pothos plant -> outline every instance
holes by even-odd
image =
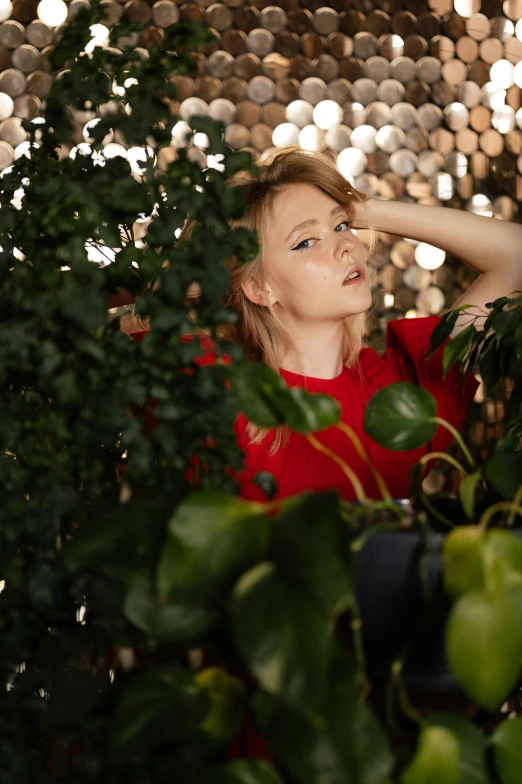
[[[308,494],[263,504],[238,500],[233,472],[242,466],[232,427],[238,409],[264,427],[286,424],[314,440],[313,432],[340,422],[337,402],[287,387],[277,373],[245,361],[239,348],[221,341],[219,327],[237,318],[221,306],[231,254],[248,264],[258,251],[254,234],[228,225],[242,214],[242,201],[226,184],[232,173],[254,167],[249,155],[231,150],[222,141],[222,127],[206,118],[192,118],[191,132],[206,132],[216,168],[200,167],[185,150],[171,148],[173,74],[191,72],[191,52],[208,43],[206,29],[194,24],[172,25],[146,58],[131,49],[117,49],[134,26],[125,19],[111,30],[110,46],[84,53],[92,25],[103,20],[103,7],[96,0],[72,19],[51,56],[59,75],[47,97],[43,124],[24,123],[31,140],[30,157],[20,157],[0,181],[0,387],[2,404],[0,466],[0,676],[5,684],[0,703],[0,783],[38,782],[224,784],[448,782],[520,781],[519,718],[504,722],[486,739],[472,722],[450,715],[422,716],[402,722],[400,744],[368,702],[368,682],[362,666],[354,571],[361,544],[360,507],[340,505],[334,493]],[[488,602],[486,616],[499,630],[490,649],[503,658],[485,686],[471,663],[460,683],[480,704],[495,710],[514,687],[521,666],[519,636],[508,649],[506,628],[512,630],[521,568],[514,544],[482,530],[464,549],[468,581],[458,583],[448,557],[447,581],[461,601]],[[107,291],[130,290],[151,327],[143,341],[133,344],[107,312]],[[230,749],[248,714],[265,740],[271,762],[230,756]],[[87,144],[64,156],[75,135],[74,111],[92,112]],[[122,146],[140,150],[141,168],[104,152],[104,141],[114,134]],[[339,642],[338,619],[352,618],[355,657]],[[202,363],[201,332],[213,338],[214,363]],[[189,214],[197,227],[185,243],[175,240]],[[188,302],[185,292],[197,280],[202,295]],[[383,502],[400,521],[401,511],[387,498]],[[149,428],[152,400],[156,427]],[[458,650],[451,663],[466,661]],[[269,490],[269,477],[258,479]]]

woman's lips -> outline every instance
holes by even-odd
[[[348,286],[360,284],[366,280],[366,272],[363,267],[359,266],[355,266],[349,270],[342,284],[344,286]],[[355,273],[359,273],[356,277],[349,279],[349,276]]]

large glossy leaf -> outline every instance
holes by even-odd
[[[513,499],[517,491],[522,484],[522,452],[513,453],[501,452],[494,454],[492,458],[486,463],[486,476],[493,486],[504,498]]]
[[[506,698],[514,687],[522,669],[522,631],[516,611],[511,602],[502,598],[494,599],[484,592],[471,592],[462,596],[453,607],[446,627],[446,651],[449,664],[459,684],[480,704],[492,710],[496,709]]]
[[[283,784],[283,781],[279,775],[273,768],[261,760],[255,759],[241,759],[205,771],[201,784]]]
[[[519,537],[508,531],[500,529],[491,529],[487,535],[483,551],[485,575],[488,587],[491,593],[507,597],[512,602],[519,618],[520,625],[522,629],[522,541]]]
[[[289,390],[288,396],[281,397],[280,406],[285,417],[285,421],[291,429],[303,434],[311,433],[331,426],[340,421],[340,407],[338,402],[327,395],[310,393],[303,389],[297,387]]]
[[[278,517],[274,527],[271,546],[272,557],[276,564],[277,574],[287,583],[305,592],[321,612],[334,616],[348,609],[353,595],[352,575],[348,560],[349,544],[346,540],[346,527],[340,515],[338,496],[333,493],[320,493],[304,496],[298,504],[292,505],[288,511]]]
[[[509,571],[514,571],[522,574],[522,540],[516,535],[509,531],[501,529],[491,529],[487,534],[485,544],[484,553],[486,570],[496,566],[504,572]]]
[[[114,749],[119,749],[137,741],[151,746],[168,741],[173,742],[181,740],[187,732],[197,732],[200,724],[209,710],[209,699],[197,686],[192,677],[187,671],[171,667],[158,667],[152,671],[141,673],[134,677],[126,688],[117,704],[114,718],[111,744]]]
[[[486,740],[484,734],[472,723],[456,714],[444,713],[436,713],[429,716],[429,723],[435,725],[444,727],[450,730],[458,740],[460,747],[460,755],[458,784],[489,784],[489,779],[486,770],[485,756],[486,748]]]
[[[342,650],[337,656],[329,673],[326,710],[322,721],[309,719],[280,701],[259,691],[254,697],[253,703],[256,721],[277,763],[290,779],[301,784],[345,784],[350,781],[359,784],[388,784],[392,766],[392,758],[383,733],[367,705],[362,701],[350,661]]]
[[[385,387],[373,395],[366,406],[364,418],[364,430],[380,445],[395,451],[409,450],[420,446],[430,441],[436,433],[437,425],[434,421],[436,414],[436,401],[430,393],[412,383],[406,382],[399,382]]]
[[[274,371],[265,365],[254,363],[250,363],[236,368],[226,368],[232,383],[232,387],[238,398],[240,408],[250,420],[259,426],[269,428],[278,426],[284,422],[283,416],[279,408],[274,402],[274,398],[277,392],[284,393],[286,385],[281,377]]]
[[[262,503],[250,502],[212,490],[205,490],[193,494],[177,508],[168,524],[168,535],[158,567],[157,576],[159,593],[162,598],[176,600],[186,599],[190,602],[195,603],[219,598],[232,587],[242,573],[263,558],[268,544],[270,523]]]
[[[265,562],[245,574],[239,581],[235,589],[231,606],[233,634],[240,654],[248,669],[253,673],[264,690],[283,699],[288,704],[312,713],[319,712],[323,707],[325,684],[334,624],[320,614],[304,593],[286,584],[279,578],[273,565]]]
[[[443,546],[444,586],[448,594],[455,597],[469,591],[480,591],[484,585],[483,549],[485,538],[484,531],[478,526],[459,526],[453,529],[445,538]]]
[[[453,784],[458,784],[460,760],[460,743],[452,731],[445,727],[430,724],[422,728],[419,736],[415,755],[401,776],[400,780],[401,784]]]
[[[495,730],[491,738],[490,742],[494,750],[494,754],[495,766],[498,773],[500,784],[519,784],[522,780],[522,716],[516,718],[504,720]]]
[[[126,618],[137,627],[152,637],[161,640],[182,642],[194,639],[214,626],[216,619],[216,614],[204,607],[185,602],[167,602],[158,599],[154,591],[152,583],[148,578],[138,574],[133,580],[127,593],[124,604],[123,611]]]
[[[260,426],[270,428],[286,423],[292,429],[301,433],[309,433],[324,429],[338,422],[340,417],[340,407],[337,401],[325,395],[310,393],[299,387],[290,389],[279,375],[264,365],[249,363],[229,370],[233,388],[239,399],[240,408],[251,421]]]

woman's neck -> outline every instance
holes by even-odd
[[[298,329],[294,326],[288,330],[292,336],[293,346],[285,352],[281,364],[281,368],[290,372],[314,378],[327,379],[333,379],[341,374],[343,367],[343,322],[332,325],[322,325],[314,324],[300,325]]]

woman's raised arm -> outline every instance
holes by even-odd
[[[421,241],[437,247],[462,260],[480,274],[479,278],[466,290],[453,307],[469,304],[483,309],[486,303],[522,290],[522,225],[486,217],[457,209],[374,199],[370,199],[366,204],[372,224],[377,230]],[[369,223],[363,206],[357,204],[354,228],[367,228]],[[462,322],[468,320],[464,313],[453,334],[463,329]]]

